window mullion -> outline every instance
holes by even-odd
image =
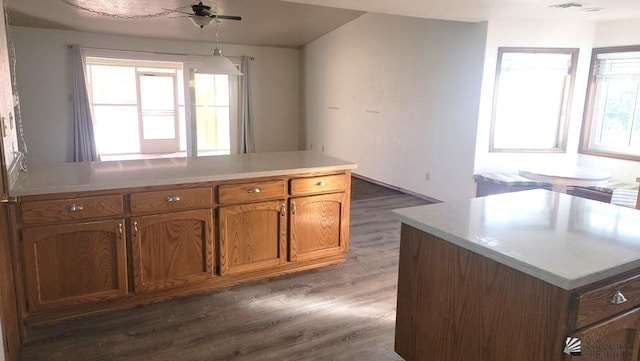
[[[632,142],[636,121],[636,116],[640,99],[639,95],[640,91],[640,81],[636,81],[636,86],[635,97],[634,108],[631,116],[629,129],[628,144],[627,144],[630,149],[632,146]]]

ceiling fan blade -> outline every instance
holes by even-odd
[[[231,20],[241,20],[241,17],[239,16],[233,16],[221,15],[213,14],[209,17],[220,19]]]

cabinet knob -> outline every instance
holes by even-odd
[[[254,187],[256,188],[251,188],[246,191],[249,193],[259,193],[261,192],[260,188]]]
[[[172,202],[177,202],[181,200],[181,197],[176,195],[175,196],[171,196],[167,197],[167,202],[174,203]]]
[[[324,181],[320,181],[316,183],[316,187],[317,186],[321,187],[326,185],[326,183]]]
[[[610,303],[616,305],[621,304],[627,302],[627,298],[624,296],[622,292],[618,291],[613,295],[613,296],[610,301]]]
[[[85,208],[81,205],[72,204],[69,208],[69,211],[74,212],[82,211]]]

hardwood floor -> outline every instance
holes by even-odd
[[[35,327],[30,330],[31,340],[22,350],[21,361],[54,360],[205,360],[209,361],[236,360],[313,360],[386,361],[403,360],[393,351],[400,223],[389,213],[392,209],[427,204],[424,200],[383,188],[372,184],[358,184],[353,187],[354,198],[351,213],[351,247],[344,264],[227,288],[208,293],[96,316],[67,321],[52,325]]]

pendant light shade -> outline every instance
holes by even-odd
[[[214,49],[213,56],[211,57],[205,62],[199,66],[196,71],[199,73],[214,74],[241,75],[243,75],[232,62],[227,58],[223,56],[220,48]]]
[[[212,20],[212,18],[207,16],[197,16],[193,15],[195,16],[189,16],[189,17],[194,24],[195,25],[202,29],[205,26],[209,24]]]

